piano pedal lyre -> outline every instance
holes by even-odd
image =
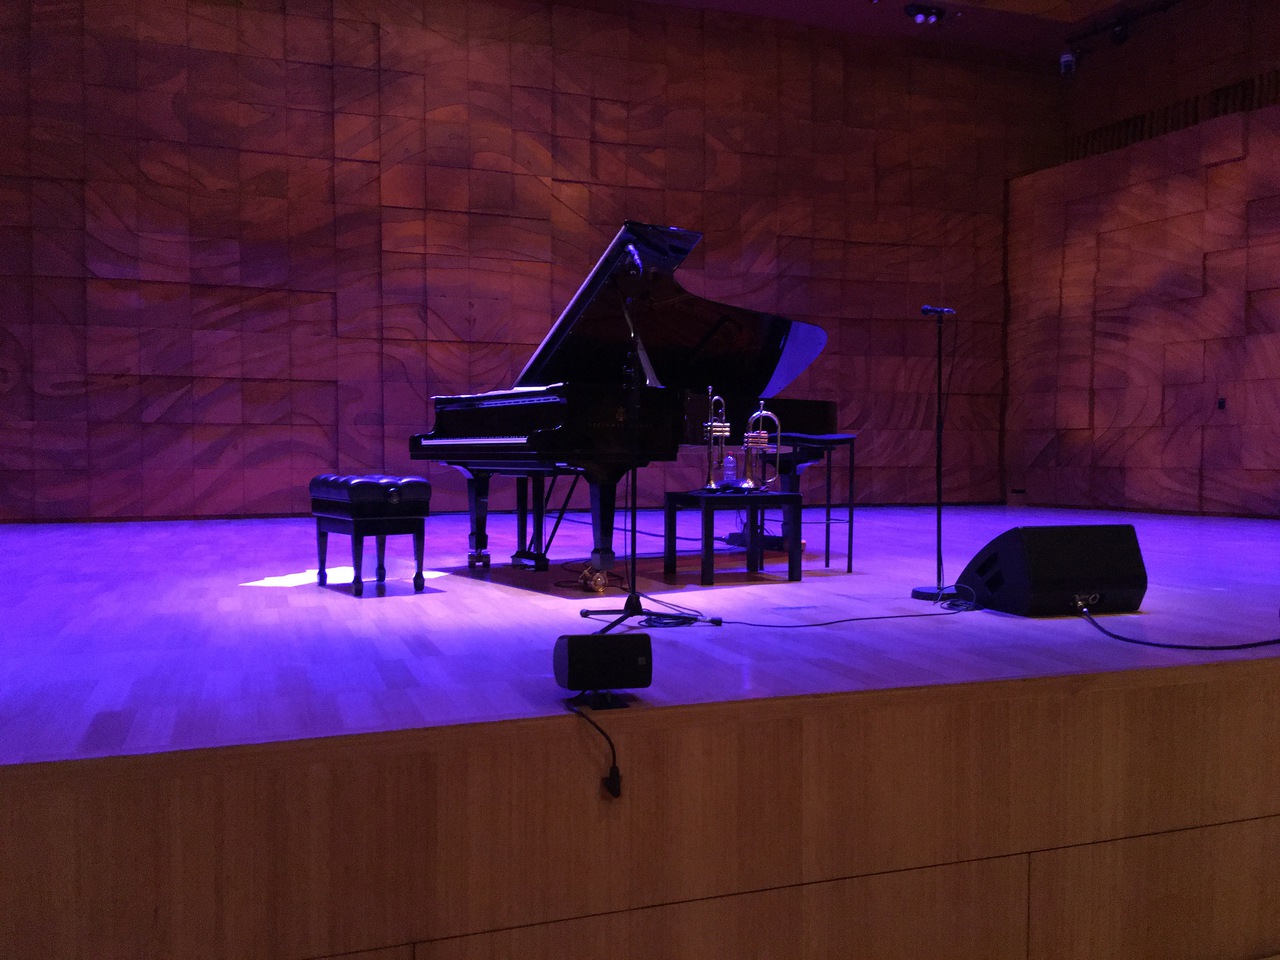
[[[586,565],[579,576],[579,581],[585,591],[603,594],[608,584],[608,571],[598,570]]]

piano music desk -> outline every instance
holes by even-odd
[[[801,538],[802,498],[799,492],[761,492],[696,490],[688,492],[668,492],[665,497],[664,512],[664,578],[673,579],[676,573],[676,515],[680,507],[699,507],[701,512],[701,585],[714,585],[714,512],[723,509],[745,510],[748,516],[747,570],[752,573],[760,572],[763,564],[763,514],[766,509],[779,508],[783,513],[783,538],[788,554],[788,579],[795,582],[801,580]]]

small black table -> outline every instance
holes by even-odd
[[[676,572],[676,514],[680,507],[699,507],[701,511],[701,585],[714,585],[714,511],[727,509],[744,510],[748,513],[746,528],[748,534],[747,569],[753,573],[761,571],[763,563],[763,511],[772,508],[781,509],[783,514],[783,539],[788,555],[788,579],[795,582],[801,580],[801,536],[802,498],[799,492],[762,492],[697,490],[688,492],[668,492],[665,497],[664,514],[664,578],[673,578]]]

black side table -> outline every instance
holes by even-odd
[[[668,492],[665,497],[664,514],[664,577],[671,580],[676,574],[676,514],[681,507],[698,507],[701,511],[701,585],[714,585],[714,514],[716,510],[745,510],[748,515],[746,528],[748,532],[747,569],[753,573],[761,571],[763,561],[763,512],[773,507],[783,511],[783,538],[788,554],[788,579],[795,582],[801,580],[801,539],[802,498],[799,492],[698,491]]]

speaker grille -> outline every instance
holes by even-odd
[[[558,638],[553,651],[553,667],[556,680],[561,687],[576,692],[642,688],[650,686],[652,679],[652,657],[650,636],[644,633],[564,635]]]

